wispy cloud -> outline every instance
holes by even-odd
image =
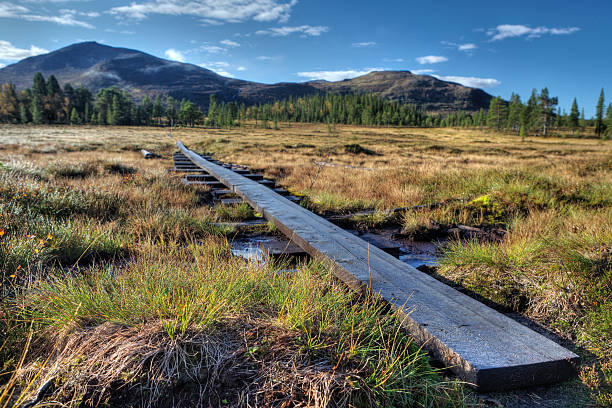
[[[105,32],[122,34],[125,35],[132,35],[136,33],[134,31],[126,30],[117,30],[108,28],[104,30]]]
[[[404,62],[404,59],[402,58],[384,58],[383,61],[386,62],[392,62],[399,63]]]
[[[325,32],[329,31],[329,28],[324,26],[317,26],[304,25],[300,26],[296,26],[290,27],[289,26],[269,28],[270,29],[256,31],[255,34],[260,35],[283,36],[287,36],[291,34],[298,33],[304,36],[319,36]]]
[[[382,68],[367,68],[358,70],[350,69],[345,70],[325,71],[298,72],[297,76],[313,80],[340,81],[340,80],[349,79],[365,75],[374,71],[382,71],[386,69]]]
[[[208,53],[213,54],[225,53],[227,50],[226,48],[213,45],[210,45],[207,44],[200,46],[200,50]]]
[[[201,18],[206,24],[215,24],[229,22],[240,22],[248,20],[253,20],[266,22],[273,21],[285,22],[289,19],[292,7],[297,4],[297,0],[286,1],[280,0],[156,0],[147,2],[134,2],[129,5],[110,8],[110,13],[118,17],[124,17],[140,20],[145,19],[152,14],[157,14],[179,16],[193,16]]]
[[[370,41],[366,42],[361,42],[353,43],[350,45],[354,48],[369,48],[374,47],[378,44],[377,43],[373,41]]]
[[[458,43],[446,41],[441,41],[441,43],[449,47],[450,48],[456,49],[460,51],[467,52],[469,55],[473,51],[479,47],[476,44],[472,43]]]
[[[262,55],[264,56],[257,56],[255,59],[262,61],[273,61],[278,60],[282,57],[276,56],[268,56]]]
[[[458,50],[463,51],[469,51],[474,50],[478,48],[475,44],[471,43],[468,43],[464,44],[459,44],[458,46]]]
[[[495,28],[488,30],[486,34],[491,37],[490,42],[502,40],[507,38],[524,37],[531,39],[541,37],[545,35],[566,35],[574,33],[581,29],[577,27],[554,28],[550,28],[542,26],[533,28],[523,25],[515,25],[505,24],[503,25],[499,25]]]
[[[185,62],[186,61],[185,57],[183,53],[177,50],[170,48],[172,49],[167,49],[164,53],[165,56],[169,59],[175,61],[181,62]]]
[[[431,75],[434,77],[441,80],[453,82],[461,84],[465,86],[477,88],[493,88],[501,85],[501,82],[496,79],[490,78],[467,77],[461,76],[453,76]]]
[[[28,8],[8,2],[0,2],[0,18],[13,18],[36,22],[49,22],[65,26],[81,27],[91,29],[95,28],[92,24],[77,19],[76,16],[95,17],[99,16],[99,13],[94,12],[90,13],[75,11],[77,10],[66,9],[60,10],[58,15],[44,15],[32,13]]]
[[[425,56],[416,58],[416,61],[420,64],[432,64],[444,62],[448,61],[448,58],[443,56],[439,56],[429,55],[430,56]]]
[[[85,11],[81,11],[73,9],[61,9],[59,12],[62,14],[70,14],[82,16],[91,18],[95,18],[100,17],[101,14],[99,12],[95,12],[91,11],[92,12]]]
[[[225,40],[220,41],[220,43],[229,47],[240,47],[240,44],[236,42],[229,39],[225,39]]]
[[[5,2],[0,2],[0,17],[5,18],[18,18],[22,15],[30,11],[25,7],[16,5],[16,4]]]
[[[14,46],[10,42],[6,41],[0,40],[0,60],[5,60],[14,61],[41,54],[48,53],[49,51],[45,49],[32,45],[31,45],[29,49],[21,49]]]

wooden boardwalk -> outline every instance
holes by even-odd
[[[327,261],[336,275],[352,288],[359,290],[369,288],[407,316],[404,324],[415,340],[447,365],[462,379],[476,386],[480,391],[501,390],[558,382],[573,375],[578,356],[545,337],[403,262],[309,211],[295,204],[261,184],[205,159],[186,148],[181,142],[177,142],[180,151],[194,163],[219,180],[243,199],[310,255]]]

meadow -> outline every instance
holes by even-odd
[[[168,170],[175,143],[163,128],[52,126],[4,126],[0,131],[0,238],[2,363],[0,405],[18,404],[42,391],[44,398],[70,405],[204,405],[279,406],[288,401],[299,406],[462,406],[484,403],[464,385],[431,366],[427,355],[411,343],[398,318],[375,300],[352,294],[315,260],[299,265],[294,274],[281,273],[282,264],[247,262],[231,255],[227,241],[235,232],[219,226],[216,222],[246,216],[248,210],[209,207],[205,191],[185,187]],[[404,238],[438,242],[442,254],[434,274],[507,312],[516,313],[560,336],[584,358],[576,380],[553,388],[554,393],[571,392],[576,401],[602,405],[612,405],[612,295],[612,142],[594,139],[517,137],[484,130],[356,127],[284,123],[276,130],[249,126],[232,129],[174,129],[172,135],[196,151],[207,152],[224,161],[251,166],[302,198],[302,204],[320,214],[360,214],[351,219],[356,228],[368,229],[391,223],[399,225]],[[161,155],[162,159],[144,160],[138,151],[143,148]],[[512,394],[499,395],[495,399],[511,404]],[[472,228],[480,233],[468,236],[457,233]]]

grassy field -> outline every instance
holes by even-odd
[[[263,406],[292,401],[311,406],[442,406],[462,406],[476,402],[464,386],[437,373],[400,328],[398,317],[382,313],[381,305],[369,299],[357,299],[315,262],[300,265],[294,274],[278,273],[282,266],[248,263],[232,257],[225,238],[232,232],[215,226],[215,221],[243,216],[244,209],[209,208],[202,193],[184,187],[167,171],[174,145],[163,128],[52,127],[4,126],[0,131],[0,268],[2,272],[2,381],[11,395],[0,395],[0,405],[32,398],[42,384],[51,384],[45,397],[71,404],[147,405],[184,404]],[[564,386],[594,404],[612,405],[612,314],[612,142],[591,139],[521,138],[474,130],[391,128],[282,124],[279,129],[176,129],[173,135],[194,150],[212,153],[221,160],[248,165],[303,197],[302,203],[318,213],[347,213],[376,210],[355,222],[362,228],[400,222],[405,237],[443,242],[438,275],[491,301],[502,310],[518,312],[572,342],[583,359],[578,380]],[[141,147],[163,155],[165,159],[144,161],[138,151]],[[459,226],[476,228],[484,233],[470,237],[456,235]],[[389,215],[385,210],[435,203],[437,207],[412,209]]]

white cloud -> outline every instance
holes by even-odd
[[[276,60],[280,59],[280,57],[274,56],[257,56],[256,59],[262,61],[269,61]]]
[[[182,52],[179,51],[174,49],[167,49],[164,54],[167,58],[171,60],[181,62],[185,62],[186,60]]]
[[[237,71],[240,71],[241,72],[246,70],[246,68],[242,66],[238,66],[240,67],[237,67]]]
[[[81,27],[91,29],[96,28],[91,24],[78,20],[76,20],[72,14],[62,14],[64,15],[56,16],[30,15],[24,15],[20,17],[28,21],[39,22],[50,22],[55,23],[60,25],[69,26]]]
[[[468,43],[464,44],[459,44],[458,46],[458,50],[463,51],[469,51],[474,50],[478,48],[475,44],[471,43]]]
[[[367,68],[360,70],[354,70],[350,69],[348,70],[326,71],[299,72],[296,74],[300,77],[306,78],[311,80],[315,80],[338,81],[346,79],[349,79],[365,75],[374,71],[382,71],[386,69],[382,68]]]
[[[396,58],[392,59],[388,58],[384,58],[383,61],[386,62],[392,62],[399,63],[404,62],[404,59],[400,58]]]
[[[430,69],[419,69],[415,70],[410,70],[410,72],[416,75],[421,75],[432,74],[430,73],[436,72],[436,70]]]
[[[6,64],[0,63],[0,69],[6,66]]]
[[[448,81],[457,83],[461,84],[465,86],[477,88],[493,88],[498,86],[502,83],[496,79],[490,78],[464,77],[462,76],[451,76],[431,75],[436,78],[444,81]]]
[[[270,28],[266,30],[260,30],[255,32],[255,34],[260,35],[283,36],[287,36],[294,33],[300,33],[304,36],[319,36],[323,33],[329,31],[329,28],[324,26],[317,26],[304,25],[300,26],[288,27],[289,26]]]
[[[91,18],[95,18],[100,17],[101,14],[97,12],[88,12],[80,11],[73,9],[61,9],[59,12],[62,14],[69,14],[82,16]]]
[[[142,20],[153,14],[180,16],[193,16],[202,18],[204,23],[213,24],[228,22],[239,22],[248,20],[265,21],[277,21],[284,22],[288,20],[292,7],[297,4],[297,0],[292,0],[288,2],[281,0],[157,0],[140,3],[134,2],[129,5],[111,8],[110,13],[119,17],[125,17]]]
[[[447,58],[443,56],[438,56],[431,55],[427,56],[421,57],[416,58],[416,61],[421,64],[432,64],[444,62],[448,61],[448,58]]]
[[[91,24],[74,18],[77,14],[89,17],[93,17],[100,14],[94,12],[90,13],[79,12],[75,10],[64,9],[59,11],[59,16],[32,14],[28,8],[8,2],[0,2],[0,17],[21,19],[34,22],[48,22],[55,23],[59,25],[68,26],[81,27],[91,29],[96,28]]]
[[[211,45],[202,45],[199,49],[208,53],[215,54],[219,53],[223,53],[227,51],[227,49],[222,47]]]
[[[32,45],[31,45],[29,49],[23,49],[17,48],[7,41],[0,40],[0,59],[5,60],[20,60],[32,56],[48,53],[49,51],[45,49]]]
[[[0,17],[9,18],[18,18],[21,14],[30,12],[28,11],[30,10],[25,7],[6,2],[0,2]]]
[[[368,42],[363,42],[353,43],[351,46],[355,48],[369,48],[374,47],[378,44],[376,42],[370,41]]]
[[[442,41],[441,43],[448,46],[452,48],[455,48],[460,51],[464,51],[469,53],[474,50],[478,48],[476,44],[472,43],[468,43],[460,44],[452,42],[446,41]]]
[[[498,25],[496,28],[487,30],[487,35],[491,37],[490,41],[499,41],[508,38],[521,37],[525,36],[528,38],[538,38],[544,35],[566,35],[571,34],[580,30],[578,27],[554,28],[550,28],[542,26],[533,28],[523,25],[513,25],[506,24],[502,25]]]
[[[104,30],[105,32],[122,34],[125,35],[132,35],[136,33],[134,31],[126,30],[117,30],[108,28]]]
[[[240,44],[234,41],[227,39],[220,41],[220,43],[229,47],[240,47]]]

